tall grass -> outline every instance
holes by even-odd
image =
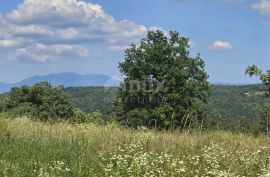
[[[261,176],[263,177],[270,176],[270,150],[269,139],[263,135],[256,137],[241,135],[236,135],[229,132],[217,132],[205,133],[195,132],[186,134],[177,132],[159,132],[148,130],[134,130],[126,129],[117,125],[113,124],[105,126],[100,126],[88,124],[77,124],[59,123],[53,124],[33,121],[26,118],[20,118],[9,120],[0,118],[0,176],[87,176],[180,176],[227,176],[231,177],[236,176]]]

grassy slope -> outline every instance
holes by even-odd
[[[0,176],[133,176],[209,176],[257,176],[261,175],[265,176],[269,175],[270,163],[269,165],[270,156],[269,141],[265,136],[255,137],[240,135],[234,135],[228,132],[196,133],[186,134],[175,132],[158,132],[142,130],[140,131],[130,130],[114,125],[103,126],[89,125],[72,125],[64,123],[51,124],[47,123],[36,122],[26,119],[5,120],[0,118]]]

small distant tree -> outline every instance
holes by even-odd
[[[120,71],[125,78],[119,89],[117,96],[117,100],[115,104],[118,115],[120,121],[129,126],[143,126],[164,128],[173,127],[182,127],[197,121],[201,122],[205,115],[204,106],[208,99],[210,88],[208,81],[208,76],[205,70],[205,64],[199,54],[196,58],[191,57],[188,50],[189,46],[188,42],[189,38],[180,37],[178,32],[172,32],[167,36],[161,31],[149,31],[147,37],[141,40],[140,45],[132,44],[125,52],[125,60],[119,64]]]
[[[31,86],[25,86],[12,88],[7,98],[5,109],[6,110],[13,113],[17,115],[24,115],[34,117],[45,120],[58,118],[63,119],[68,119],[74,115],[74,109],[73,105],[65,94],[62,86],[54,87],[47,82],[41,82]]]

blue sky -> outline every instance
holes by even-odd
[[[225,83],[256,83],[258,79],[252,79],[244,75],[245,68],[249,65],[256,64],[265,70],[270,68],[270,0],[124,0],[116,0],[112,1],[104,0],[89,0],[85,1],[73,0],[10,0],[0,2],[0,82],[14,82],[35,75],[41,75],[60,72],[97,73],[118,77],[120,75],[117,68],[118,62],[123,60],[124,56],[123,50],[132,42],[136,43],[146,34],[147,30],[156,29],[161,29],[165,31],[176,30],[183,36],[189,37],[191,41],[191,54],[195,56],[198,52],[206,62],[206,69],[210,76],[209,81]]]

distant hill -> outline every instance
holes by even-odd
[[[74,73],[61,73],[57,74],[53,74],[42,76],[35,76],[17,83],[12,84],[0,83],[0,92],[7,92],[11,87],[24,85],[22,84],[32,85],[37,82],[44,81],[48,81],[55,86],[59,85],[63,85],[66,87],[65,91],[76,106],[86,112],[90,113],[98,110],[102,112],[108,112],[112,106],[113,100],[117,91],[118,81],[112,79],[108,76],[93,74],[82,75]],[[211,117],[220,116],[229,121],[233,121],[239,119],[239,117],[244,116],[251,120],[256,120],[256,113],[262,105],[266,103],[270,104],[270,99],[265,98],[263,95],[265,88],[262,84],[246,85],[221,85],[213,85],[213,90],[207,108],[208,112]]]
[[[118,86],[119,82],[119,81],[113,79],[108,76],[104,75],[94,74],[89,74],[83,75],[75,73],[59,73],[55,74],[51,74],[42,76],[34,76],[16,83],[11,84],[5,83],[0,83],[0,93],[7,92],[13,87],[16,87],[24,85],[32,85],[38,82],[45,81],[51,82],[50,83],[55,86],[62,85],[66,87],[76,87],[97,86]]]
[[[244,85],[240,86],[222,85],[213,85],[213,91],[210,97],[207,107],[208,112],[211,117],[220,116],[226,120],[230,121],[234,121],[238,119],[242,116],[244,116],[251,120],[256,120],[256,113],[263,104],[268,103],[270,104],[270,99],[268,99],[263,96],[264,86],[259,84],[255,85]],[[112,88],[96,87],[82,87],[78,88],[66,88],[65,91],[69,96],[77,107],[81,109],[86,112],[92,112],[98,110],[102,112],[107,112],[112,106],[113,100],[117,91],[117,88],[111,87]]]
[[[264,97],[264,92],[266,89],[264,85],[258,84],[252,85],[231,86],[227,85],[214,85],[213,88],[214,88],[207,106],[208,112],[211,116],[216,116],[220,115],[227,120],[232,121],[240,118],[238,117],[244,116],[251,120],[255,120],[258,112],[261,106],[266,103],[270,104],[270,99]]]
[[[105,113],[110,110],[113,104],[114,98],[118,89],[117,87],[71,87],[65,89],[66,94],[70,97],[75,106],[85,112],[91,113],[96,111],[100,111],[104,113]]]

